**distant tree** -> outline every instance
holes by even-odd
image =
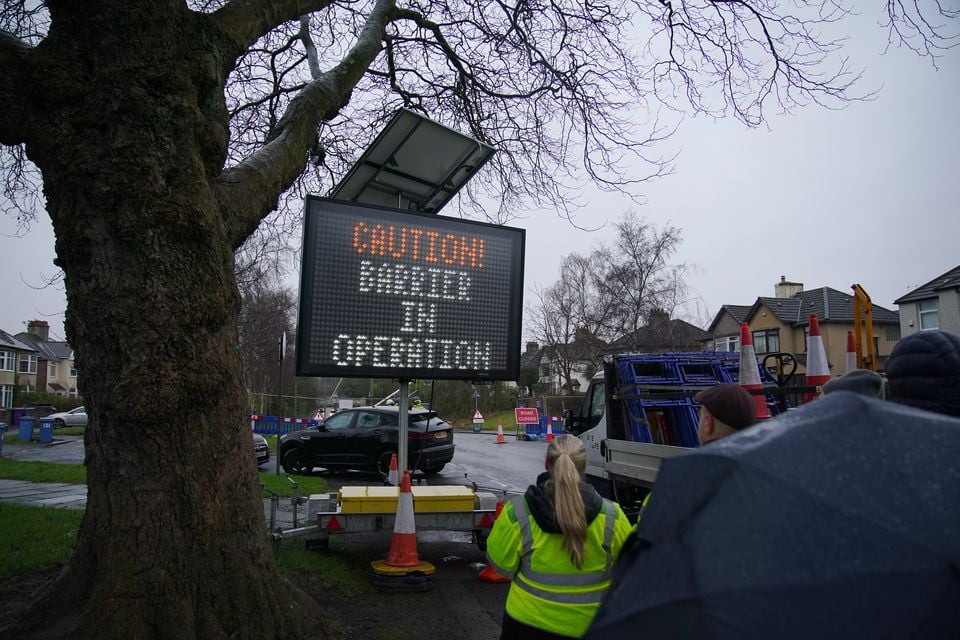
[[[793,3],[764,0],[641,3],[629,2],[438,0],[3,0],[0,16],[0,155],[5,210],[26,222],[44,207],[55,229],[57,264],[63,271],[67,301],[66,324],[92,426],[86,431],[88,500],[72,558],[57,578],[24,613],[15,633],[110,638],[314,638],[321,620],[316,603],[280,578],[264,532],[259,487],[247,428],[237,320],[241,305],[233,254],[258,232],[282,242],[292,234],[303,193],[332,185],[400,105],[426,114],[495,147],[498,153],[453,206],[476,214],[490,198],[500,206],[487,217],[503,221],[531,202],[569,216],[587,182],[632,192],[638,181],[669,169],[653,148],[672,128],[657,117],[663,104],[760,124],[767,109],[786,110],[806,103],[842,105],[854,79],[824,26],[843,17],[845,8],[835,0]],[[893,33],[915,32],[931,43],[939,22],[906,18],[906,5],[889,1]]]
[[[284,354],[285,373],[292,375],[294,366],[294,321],[296,310],[296,297],[293,292],[264,276],[245,282],[241,288],[241,302],[238,320],[239,349],[244,383],[247,390],[256,393],[270,393],[275,396],[280,393],[279,382],[279,343],[281,335],[287,335],[287,350]]]
[[[540,369],[538,365],[537,367],[525,367],[521,368],[519,377],[516,382],[520,390],[525,390],[529,393],[533,392],[540,379]]]
[[[528,329],[543,348],[543,353],[551,370],[558,378],[560,388],[570,394],[576,371],[586,369],[593,371],[603,354],[603,345],[597,334],[602,327],[598,321],[606,317],[605,309],[613,302],[605,298],[606,291],[597,287],[596,254],[586,257],[573,253],[562,260],[559,281],[546,289],[534,288],[536,299],[528,306],[527,321]]]
[[[585,377],[591,377],[597,370],[607,344],[612,342],[627,343],[636,330],[648,323],[653,313],[676,308],[679,303],[687,298],[687,265],[669,263],[681,241],[680,230],[667,224],[661,229],[628,211],[615,226],[615,241],[609,245],[602,245],[587,256],[572,254],[562,259],[559,280],[550,287],[535,290],[536,299],[528,307],[528,330],[543,345],[563,387],[570,388],[575,370]]]
[[[593,254],[591,280],[597,296],[603,300],[602,314],[592,318],[592,323],[599,328],[597,332],[609,342],[631,337],[638,329],[648,324],[654,313],[670,315],[687,296],[688,286],[685,277],[690,267],[685,264],[672,264],[670,260],[682,241],[680,229],[668,224],[660,228],[628,211],[615,226],[615,241],[608,246],[602,246]]]

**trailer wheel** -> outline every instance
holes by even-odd
[[[476,544],[480,551],[485,552],[487,549],[487,535],[485,535],[481,529],[473,529],[472,532],[472,541]]]

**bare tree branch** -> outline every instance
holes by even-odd
[[[260,38],[283,23],[325,8],[333,4],[333,0],[232,0],[212,14],[213,18],[230,38],[235,49],[230,53],[234,58],[238,56]],[[232,59],[229,64],[232,68]]]
[[[960,14],[960,9],[946,8],[941,0],[935,0],[924,8],[915,0],[911,2],[900,0],[887,0],[885,10],[886,15],[882,25],[888,30],[888,48],[894,45],[906,47],[918,55],[930,58],[933,65],[937,67],[936,60],[948,50],[960,44],[960,33],[954,23],[952,31],[948,29],[947,22],[956,20]],[[935,10],[930,10],[931,5]]]
[[[219,197],[235,248],[239,247],[259,224],[264,216],[275,207],[279,197],[303,171],[306,164],[307,150],[314,146],[316,138],[316,127],[321,121],[332,118],[349,99],[351,92],[380,51],[385,26],[391,18],[392,1],[380,0],[370,14],[353,48],[338,65],[311,82],[293,99],[265,145],[258,151],[235,167],[224,171],[219,181]]]
[[[24,41],[5,31],[0,30],[0,103],[4,107],[0,111],[0,145],[17,145],[26,141],[28,136],[28,126],[31,120],[24,117],[31,104],[27,92],[30,86],[28,79],[28,56],[32,48]]]

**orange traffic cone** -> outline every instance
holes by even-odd
[[[850,372],[857,368],[857,364],[855,340],[855,335],[853,331],[847,331],[847,344],[845,358],[845,374]]]
[[[398,499],[398,505],[391,545],[386,559],[375,561],[371,563],[374,573],[379,575],[396,576],[404,576],[411,573],[433,574],[435,570],[434,565],[419,560],[417,549],[414,510],[409,471],[405,470],[402,477]]]
[[[741,343],[739,377],[739,385],[748,391],[762,388],[758,365],[752,340],[752,336],[748,325],[744,321],[741,325]],[[771,418],[765,396],[751,393],[756,403],[756,420]]]
[[[810,314],[810,322],[807,345],[806,378],[806,385],[820,387],[831,379],[824,345],[820,330],[817,314]],[[805,403],[818,398],[822,392],[818,390],[814,392],[808,392],[804,394],[803,401]]]
[[[497,435],[496,442],[498,444],[503,444],[505,441],[502,424],[501,421],[498,425]]]
[[[548,443],[552,441],[554,437],[552,430],[552,425],[548,418],[546,437],[546,442]]]
[[[477,576],[479,580],[491,583],[502,583],[511,582],[511,579],[503,576],[496,571],[489,563],[485,567]],[[493,519],[493,523],[498,518],[503,508],[503,502],[498,499]]]
[[[398,468],[397,455],[394,453],[391,458],[387,480],[387,483],[392,486],[397,486],[399,481],[398,474]]]

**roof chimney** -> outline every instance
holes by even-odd
[[[30,320],[27,325],[27,330],[29,334],[37,337],[41,340],[45,342],[49,340],[49,326],[47,322],[43,320]]]
[[[775,285],[775,298],[782,299],[791,298],[797,294],[803,292],[804,288],[803,284],[798,282],[791,282],[787,281],[785,276],[781,274],[780,282]]]
[[[670,321],[670,314],[666,311],[662,309],[654,309],[649,313],[648,326],[659,325],[664,325]]]

